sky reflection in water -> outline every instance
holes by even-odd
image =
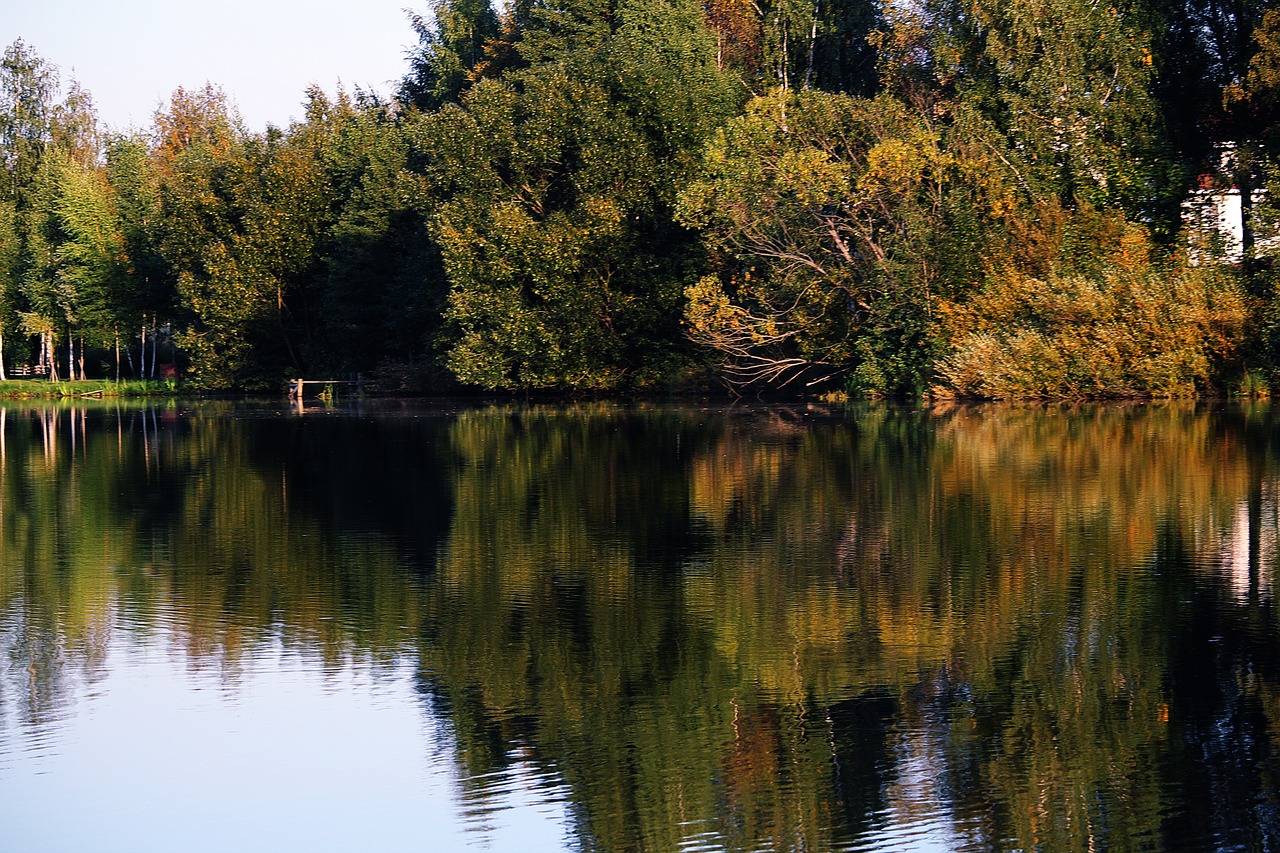
[[[477,846],[505,850],[553,850],[563,845],[568,825],[557,797],[527,795],[524,785],[491,786],[483,809],[470,806],[462,795],[440,723],[424,711],[411,660],[387,665],[360,662],[329,666],[314,656],[286,651],[279,642],[269,642],[232,674],[191,662],[173,638],[159,635],[142,638],[113,637],[101,677],[83,685],[49,720],[33,727],[8,717],[0,781],[5,843],[15,850],[144,851],[311,850],[449,850]]]

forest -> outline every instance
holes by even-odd
[[[281,391],[288,377],[362,373],[388,393],[778,391],[1005,399],[1263,394],[1280,385],[1280,239],[1280,4],[1250,0],[1033,0],[559,0],[433,0],[406,23],[419,37],[394,94],[309,88],[302,121],[250,133],[228,95],[214,85],[175,91],[143,131],[100,127],[90,94],[20,39],[4,50],[0,76],[0,378],[33,372],[58,378],[180,375],[198,390]],[[1236,197],[1242,225],[1238,245],[1188,213],[1207,199]]]

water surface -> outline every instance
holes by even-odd
[[[1260,850],[1280,847],[1280,631],[1273,601],[1278,527],[1277,421],[1268,405],[1159,404],[1070,408],[1002,407],[934,409],[620,405],[460,407],[390,404],[308,409],[171,404],[0,408],[0,849],[21,851],[448,850],[542,851]]]

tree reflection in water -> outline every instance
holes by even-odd
[[[423,711],[445,724],[464,802],[480,814],[512,783],[569,801],[576,845],[587,850],[762,849],[896,849],[923,842],[950,849],[1256,849],[1280,841],[1276,780],[1280,695],[1274,603],[1278,489],[1274,416],[1267,406],[1164,405],[849,410],[607,405],[380,410],[298,417],[266,409],[164,406],[0,409],[0,640],[6,660],[2,715],[35,732],[74,712],[78,690],[103,676],[113,635],[156,643],[235,684],[238,667],[272,643],[322,669],[416,661]],[[13,726],[0,732],[0,757],[19,751]]]

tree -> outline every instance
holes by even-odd
[[[192,379],[207,387],[224,388],[250,378],[253,366],[248,332],[274,304],[275,287],[260,278],[251,257],[241,252],[247,215],[245,189],[251,167],[247,140],[221,92],[210,86],[199,92],[175,91],[167,108],[156,113],[154,143],[162,229],[160,236],[161,254],[176,274],[177,289],[189,318],[178,339],[190,355]]]
[[[1148,221],[1169,206],[1168,191],[1180,199],[1183,186],[1163,186],[1158,168],[1164,154],[1160,115],[1151,93],[1154,72],[1151,39],[1141,7],[1134,2],[1104,5],[1083,0],[1060,0],[1015,4],[984,0],[938,0],[927,5],[928,44],[938,82],[975,107],[1008,137],[1008,158],[1017,162],[1032,194],[1038,198],[1055,198],[1068,207],[1081,203],[1122,208],[1129,216]]]
[[[412,174],[414,163],[409,137],[420,116],[414,115],[399,122],[370,107],[347,103],[341,96],[325,118],[324,168],[334,203],[332,226],[325,235],[318,311],[321,333],[317,338],[314,358],[331,369],[368,371],[380,366],[409,367],[416,387],[425,382],[436,386],[444,372],[437,357],[443,344],[438,340],[448,291],[436,243],[429,235],[421,180]]]
[[[1234,149],[1233,170],[1226,177],[1243,189],[1258,188],[1266,172],[1280,156],[1280,9],[1269,9],[1261,16],[1251,34],[1249,60],[1242,72],[1220,90],[1222,112],[1215,121],[1219,154],[1223,148]],[[1251,243],[1251,234],[1246,230],[1246,242]],[[1252,201],[1250,197],[1245,204],[1247,209]]]
[[[591,2],[556,11],[537,6],[518,10],[540,29],[522,32],[521,49],[542,63],[475,86],[459,103],[416,121],[407,130],[424,159],[426,211],[451,285],[447,318],[457,335],[449,353],[449,368],[462,382],[493,388],[607,388],[650,383],[673,366],[682,281],[697,245],[670,217],[677,187],[693,165],[692,151],[736,105],[736,93],[716,66],[714,41],[703,26],[701,10],[685,0],[629,0],[613,11]],[[587,40],[584,32],[609,24],[603,40]]]
[[[878,75],[875,50],[869,42],[869,35],[886,25],[879,4],[863,2],[845,2],[841,0],[819,0],[813,5],[812,44],[806,66],[805,83],[819,89],[853,95],[871,96],[878,90]]]
[[[745,115],[726,124],[707,148],[700,174],[681,194],[677,212],[682,222],[700,229],[712,249],[726,258],[719,271],[690,288],[687,318],[693,339],[719,353],[731,383],[782,386],[800,379],[811,383],[851,373],[856,387],[871,393],[900,393],[926,385],[934,349],[932,316],[938,296],[956,293],[968,283],[966,270],[984,250],[983,226],[1010,206],[1012,177],[977,134],[984,129],[972,116],[943,127],[887,95],[870,100],[813,92],[777,92],[751,102]]]
[[[20,287],[22,309],[19,313],[22,330],[40,339],[40,362],[48,371],[50,380],[59,379],[55,346],[61,340],[71,341],[69,331],[76,321],[76,294],[69,284],[58,277],[57,247],[67,238],[57,214],[61,193],[62,174],[68,167],[67,154],[60,152],[45,152],[40,159],[37,171],[26,189],[27,204],[23,218],[23,266]]]
[[[94,344],[109,345],[116,340],[122,317],[120,312],[128,303],[122,298],[126,280],[130,273],[124,224],[116,206],[115,197],[104,170],[84,167],[69,159],[62,167],[58,199],[55,210],[64,239],[54,250],[57,282],[71,304],[67,314],[80,336],[82,347],[86,336]],[[82,362],[79,366],[80,379],[85,377]]]
[[[5,197],[12,199],[21,207],[26,205],[25,190],[34,179],[40,158],[52,138],[53,115],[60,88],[57,68],[37,55],[20,38],[6,49],[0,61],[0,161],[4,186],[0,189]]]
[[[139,135],[110,138],[106,144],[105,169],[120,220],[128,263],[127,273],[118,281],[112,300],[112,311],[117,326],[112,331],[112,344],[116,350],[117,372],[119,367],[119,344],[123,332],[127,341],[133,340],[132,330],[141,330],[140,362],[132,369],[136,376],[147,375],[146,345],[150,343],[152,363],[156,360],[157,330],[161,325],[171,325],[175,317],[177,298],[175,272],[161,254],[165,230],[161,212],[159,171],[156,159],[152,157],[149,141]],[[126,346],[125,355],[133,366],[132,348]]]
[[[6,378],[3,355],[5,342],[5,331],[14,327],[16,318],[14,304],[19,289],[20,273],[20,255],[22,243],[16,206],[12,200],[0,199],[0,382]]]
[[[283,381],[286,370],[295,374],[305,369],[300,342],[315,334],[314,286],[320,270],[319,249],[332,217],[333,199],[325,168],[327,99],[316,89],[309,94],[308,119],[286,133],[272,127],[259,137],[243,132],[219,91],[209,88],[199,93],[176,92],[168,110],[157,117],[159,196],[163,221],[162,256],[176,271],[178,292],[191,318],[179,339],[191,356],[193,378],[209,387],[275,387]]]
[[[294,338],[309,339],[315,334],[311,292],[320,267],[319,248],[332,219],[333,195],[325,171],[324,156],[330,130],[316,117],[328,103],[313,91],[308,109],[309,120],[291,127],[288,134],[278,138],[270,132],[251,147],[251,163],[242,192],[245,215],[243,236],[237,239],[237,248],[247,267],[273,304],[267,308],[274,331],[262,344],[272,341],[284,351],[277,359],[299,372],[304,366]]]
[[[768,0],[762,3],[751,0],[711,0],[704,4],[707,25],[717,37],[717,61],[721,67],[736,70],[758,95],[774,87],[836,91],[859,95],[872,95],[877,87],[876,54],[867,37],[882,25],[879,5],[861,0]]]
[[[97,157],[96,123],[90,97],[74,83],[66,100],[59,102],[61,87],[57,68],[18,40],[8,47],[0,61],[0,201],[8,221],[8,269],[0,273],[0,304],[0,342],[9,323],[20,314],[44,319],[24,324],[39,331],[44,355],[51,359],[53,317],[57,315],[51,303],[30,311],[23,301],[32,294],[48,296],[53,266],[52,249],[58,238],[53,208],[57,195],[57,160],[72,157],[86,166]]]
[[[575,63],[581,67],[609,38],[616,26],[615,16],[622,3],[617,0],[569,0],[563,3],[552,0],[514,0],[508,8],[509,22],[505,27],[504,35],[512,44],[514,53],[523,68],[551,63]]]
[[[447,107],[417,130],[423,137],[449,142],[436,148],[438,173],[428,175],[448,194],[433,218],[433,229],[451,285],[449,317],[460,333],[449,355],[449,368],[463,383],[492,388],[612,387],[621,381],[621,343],[615,321],[621,307],[613,276],[622,260],[623,208],[608,190],[622,189],[626,154],[640,149],[641,141],[613,118],[606,94],[597,87],[575,81],[561,73],[544,73],[524,79],[521,93],[501,83],[480,83],[464,101],[465,109]],[[579,139],[592,147],[575,163]]]
[[[722,69],[734,69],[748,79],[754,79],[760,74],[762,57],[761,53],[762,29],[755,4],[748,0],[709,0],[705,5],[707,26],[716,35],[717,49],[716,55],[718,67]]]
[[[489,0],[431,0],[431,20],[413,13],[410,19],[419,40],[418,48],[409,55],[410,71],[401,81],[398,98],[403,102],[425,110],[435,109],[445,103],[456,102],[461,93],[483,75],[491,62],[485,48],[499,37],[499,18]]]

